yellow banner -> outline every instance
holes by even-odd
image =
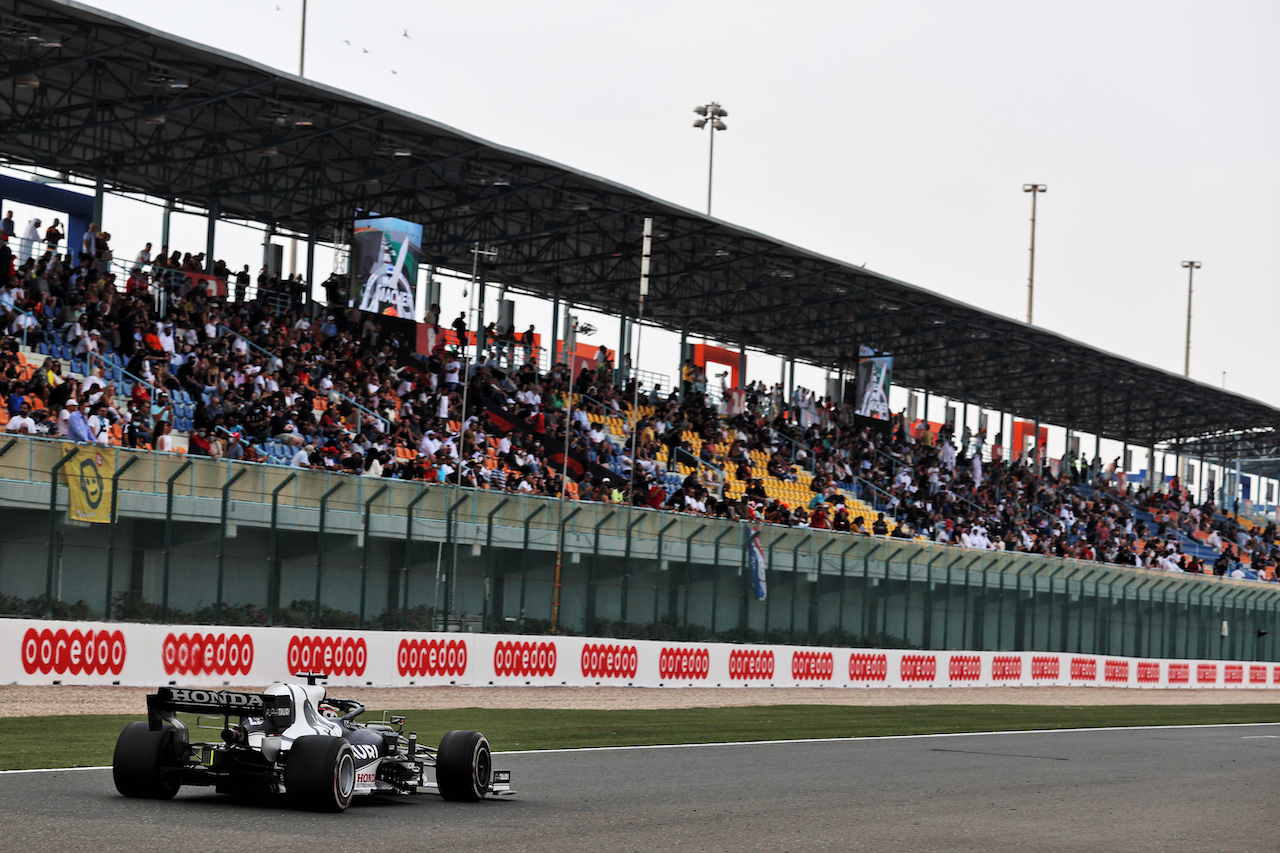
[[[114,461],[112,456],[96,445],[83,445],[79,446],[63,443],[63,455],[74,449],[78,452],[64,467],[69,493],[69,520],[96,523],[110,523],[112,485],[111,480],[114,473]]]

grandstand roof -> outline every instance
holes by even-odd
[[[1059,335],[716,219],[556,163],[494,144],[402,110],[333,89],[74,3],[57,0],[0,0],[0,43],[6,50],[0,81],[37,72],[40,88],[3,87],[9,117],[0,128],[0,159],[91,179],[101,174],[109,189],[142,192],[203,207],[216,197],[221,216],[269,223],[337,241],[360,209],[423,223],[426,262],[469,270],[474,243],[500,251],[486,273],[518,290],[549,297],[557,285],[564,298],[607,313],[633,312],[643,219],[654,217],[656,235],[647,318],[676,331],[686,324],[690,334],[830,367],[853,367],[860,343],[894,354],[894,383],[1138,444],[1280,427],[1280,409],[1111,354]]]

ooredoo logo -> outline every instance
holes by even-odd
[[[978,681],[981,677],[981,658],[975,655],[951,655],[948,674],[951,681]]]
[[[287,662],[290,673],[315,672],[339,676],[364,675],[367,662],[367,645],[365,639],[335,636],[295,636],[291,638],[287,651]]]
[[[524,641],[501,641],[496,644],[494,656],[494,668],[496,676],[549,676],[555,674],[557,657],[555,642],[540,643]]]
[[[1106,660],[1104,670],[1104,680],[1107,682],[1128,682],[1129,676],[1129,662],[1117,660]]]
[[[770,650],[743,650],[731,650],[729,661],[729,677],[733,680],[769,679],[773,677],[775,665],[774,653]]]
[[[126,657],[126,644],[122,631],[92,630],[57,630],[29,628],[24,635],[21,646],[22,663],[26,673],[88,675],[120,674]]]
[[[1018,656],[995,656],[992,660],[992,680],[1020,680],[1022,675],[1022,658]]]
[[[1160,678],[1160,663],[1157,661],[1139,661],[1137,664],[1137,681],[1141,684],[1154,684],[1159,682]]]
[[[849,664],[849,677],[851,681],[885,681],[887,677],[887,655],[881,654],[856,653],[850,655]]]
[[[638,652],[635,646],[587,643],[583,648],[581,655],[581,672],[584,677],[607,678],[635,678],[638,665]]]
[[[1071,659],[1070,670],[1070,679],[1073,681],[1095,681],[1097,677],[1097,661],[1093,658],[1081,658],[1077,657]]]
[[[834,670],[834,656],[832,652],[798,651],[792,653],[792,677],[797,680],[831,680]]]
[[[1060,659],[1055,656],[1033,656],[1031,664],[1031,675],[1033,680],[1055,680],[1059,678],[1060,668]]]
[[[1202,684],[1212,684],[1217,682],[1217,665],[1208,663],[1197,664],[1196,671],[1196,682]]]
[[[397,656],[398,671],[401,676],[430,676],[461,675],[465,673],[467,662],[467,648],[465,640],[418,639],[414,640],[402,639],[399,644]]]
[[[709,651],[704,648],[678,647],[663,647],[659,659],[659,676],[664,679],[706,679],[709,674]]]
[[[1224,666],[1224,684],[1242,684],[1244,679],[1244,668],[1242,664],[1228,664]]]
[[[1266,667],[1262,665],[1251,665],[1249,671],[1249,684],[1260,684],[1265,685],[1267,682],[1267,674]]]
[[[1187,684],[1190,680],[1190,665],[1186,663],[1170,663],[1168,666],[1168,682],[1171,684]]]
[[[182,633],[176,636],[170,632],[165,638],[162,647],[162,661],[166,674],[197,675],[205,674],[230,675],[241,675],[248,674],[253,664],[254,650],[252,638],[247,634],[222,634]]]
[[[906,682],[927,681],[935,681],[937,669],[937,660],[935,655],[903,655],[900,665],[900,674],[901,680]]]

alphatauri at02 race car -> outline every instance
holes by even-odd
[[[209,689],[162,687],[147,697],[148,722],[129,723],[119,735],[112,760],[115,788],[126,797],[171,799],[183,785],[214,786],[219,793],[247,796],[282,794],[298,809],[341,812],[359,795],[435,793],[450,801],[477,801],[489,795],[511,795],[510,771],[493,770],[489,743],[480,732],[460,730],[447,733],[436,748],[420,745],[414,732],[404,736],[404,717],[384,715],[383,721],[356,723],[365,706],[354,699],[327,698],[325,687],[315,684],[316,676],[307,676],[308,684],[274,683],[261,694]],[[218,742],[193,743],[188,726],[177,714],[195,715],[194,728],[221,731]]]

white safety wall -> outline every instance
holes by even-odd
[[[183,626],[0,619],[0,683],[156,686],[173,683],[196,686],[263,685],[304,671],[328,673],[330,686],[432,686],[843,687],[896,687],[919,688],[1038,686],[1086,686],[1204,688],[1280,688],[1280,663],[1180,660],[1038,652],[911,651],[617,640],[574,637]]]

